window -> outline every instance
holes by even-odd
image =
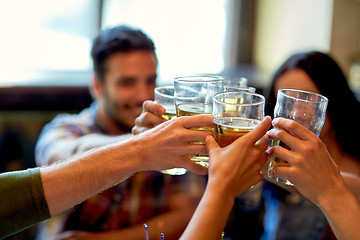
[[[178,76],[205,73],[218,73],[223,70],[224,64],[223,50],[226,22],[226,11],[227,1],[211,0],[183,0],[179,1],[157,0],[133,0],[129,1],[105,0],[103,8],[102,29],[122,24],[128,25],[141,28],[145,32],[154,40],[156,46],[159,63],[159,84],[171,82],[174,77]]]
[[[99,31],[101,25],[102,29],[122,24],[141,28],[154,40],[159,60],[159,83],[170,81],[177,76],[204,73],[218,73],[222,71],[224,66],[224,59],[223,54],[226,20],[226,9],[228,0],[195,0],[170,1],[164,0],[133,0],[129,1],[117,0],[73,0],[69,1],[57,0],[13,0],[2,2],[0,6],[0,27],[2,34],[0,41],[0,85],[87,85],[92,73],[92,64],[90,56],[90,52],[93,39]]]
[[[92,39],[96,35],[98,26],[98,6],[97,1],[81,0],[64,1],[62,0],[34,0],[30,1],[24,0],[3,1],[0,8],[0,28],[2,32],[2,37],[0,41],[0,85],[44,84],[44,80],[48,84],[74,84],[75,80],[85,79],[91,72],[92,67],[90,57],[90,51]]]

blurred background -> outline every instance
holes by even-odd
[[[159,61],[158,77],[158,85],[169,84],[177,76],[205,73],[247,77],[249,85],[257,88],[260,93],[266,89],[274,71],[285,59],[293,53],[306,50],[318,50],[330,53],[339,64],[347,77],[354,92],[360,96],[360,0],[183,0],[179,1],[159,0],[74,0],[70,1],[56,0],[1,0],[0,5],[0,162],[1,172],[34,167],[34,147],[41,128],[59,112],[77,112],[89,106],[91,99],[88,89],[88,84],[92,74],[92,65],[90,55],[92,40],[100,30],[121,24],[126,24],[143,29],[155,42]],[[34,239],[34,227],[6,239]]]

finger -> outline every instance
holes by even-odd
[[[207,136],[205,139],[205,141],[206,149],[208,153],[212,150],[217,148],[221,148],[220,147],[213,137],[211,136]]]
[[[144,112],[146,113],[143,113],[138,117],[135,119],[135,125],[140,126],[150,127],[155,125],[162,124],[160,123],[167,121],[160,116],[153,114],[155,113],[148,112]]]
[[[264,118],[262,122],[251,131],[247,134],[244,136],[250,143],[254,144],[261,138],[262,138],[270,127],[271,125],[271,117],[268,116]]]
[[[260,170],[261,172],[264,166],[267,161],[268,157],[268,154],[265,152],[261,154],[258,160],[258,162],[259,162],[261,166],[261,170]]]
[[[206,175],[208,172],[208,168],[207,168],[196,163],[189,158],[187,157],[188,158],[184,159],[184,165],[183,167],[192,172],[201,175]]]
[[[275,157],[288,162],[290,166],[293,163],[296,158],[295,159],[295,155],[297,155],[297,153],[291,151],[280,146],[276,146],[269,149],[269,156],[270,158],[274,158]]]
[[[159,115],[165,114],[166,110],[166,109],[159,104],[155,103],[155,102],[150,100],[146,100],[143,104],[143,112],[150,112]]]
[[[146,127],[140,127],[134,126],[132,129],[132,134],[135,135],[142,133],[150,129]]]
[[[209,127],[213,128],[213,121],[212,123],[213,118],[211,116],[205,115],[197,115],[195,116],[185,116],[177,118],[180,122],[181,120],[182,125],[184,128],[201,127]]]
[[[313,138],[316,135],[310,131],[300,124],[295,121],[290,119],[280,118],[275,118],[272,123],[274,127],[279,128],[285,129],[287,131],[295,135],[301,139],[306,140]]]
[[[279,140],[292,149],[296,149],[297,147],[302,145],[302,140],[299,138],[291,134],[285,130],[280,128],[274,128],[267,132],[267,134],[271,139],[275,139]]]
[[[269,141],[270,139],[268,135],[266,133],[262,138],[255,143],[255,145],[260,152],[262,152],[266,151],[269,146]]]
[[[198,144],[190,143],[186,145],[181,147],[181,155],[185,155],[200,154],[208,154],[207,149],[205,144]]]
[[[215,134],[212,131],[208,130],[201,130],[187,129],[184,136],[184,141],[188,141],[192,142],[196,141],[200,141],[204,142],[207,135],[208,136],[212,136]]]
[[[289,180],[291,183],[293,179],[294,172],[293,174],[293,168],[289,166],[277,166],[276,168],[275,166],[274,172],[275,176]]]

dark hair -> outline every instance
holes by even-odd
[[[113,28],[102,31],[94,40],[91,52],[91,56],[93,60],[94,70],[97,75],[101,81],[104,81],[104,77],[106,70],[106,62],[109,57],[114,53],[119,52],[127,53],[139,50],[146,50],[152,52],[156,56],[155,50],[155,46],[153,42],[144,32],[139,29],[132,28],[127,26],[119,26],[114,28]]]
[[[360,117],[360,104],[349,87],[347,80],[337,63],[328,55],[320,52],[305,52],[303,53],[298,53],[293,55],[284,62],[276,72],[273,77],[271,86],[268,93],[266,111],[267,114],[272,115],[276,103],[275,90],[275,81],[285,72],[292,69],[300,69],[304,71],[308,74],[319,90],[321,94],[325,96],[329,99],[327,110],[329,119],[336,134],[336,138],[342,149],[350,155],[360,160],[360,151],[358,151],[358,137],[360,134],[360,126],[356,122]],[[349,117],[345,117],[342,113],[346,113]]]

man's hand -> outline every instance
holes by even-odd
[[[152,101],[148,100],[143,103],[143,108],[142,112],[140,116],[136,118],[135,123],[135,125],[132,129],[132,133],[135,135],[146,131],[166,121],[166,120],[161,117],[162,114],[165,114],[166,109]]]
[[[206,148],[204,144],[194,144],[194,142],[205,142],[205,137],[209,135],[213,136],[214,132],[207,130],[196,130],[195,127],[213,127],[212,116],[199,115],[197,116],[191,116],[181,117],[167,121],[150,130],[136,136],[132,141],[140,148],[139,152],[144,160],[143,170],[158,170],[181,167],[198,174],[206,174],[208,169],[190,160],[189,156],[195,154],[207,154]]]

